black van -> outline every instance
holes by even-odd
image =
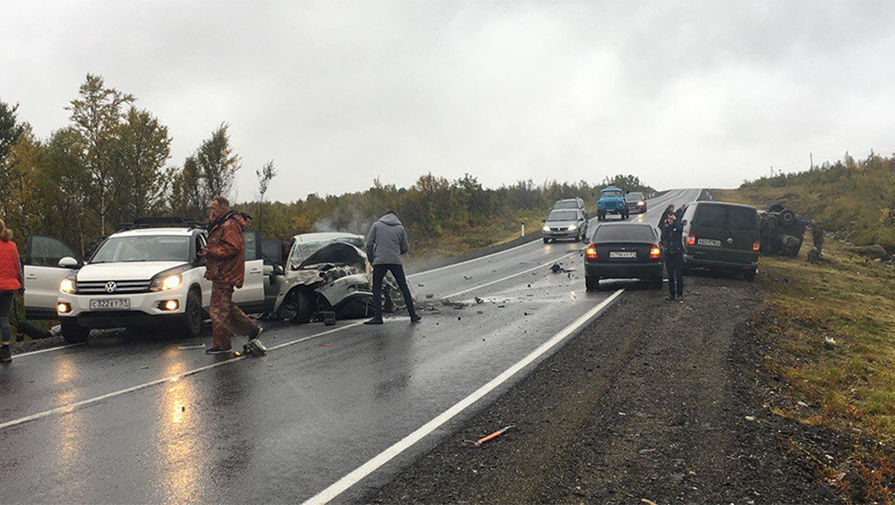
[[[757,211],[753,206],[712,201],[714,202],[692,202],[687,208],[683,216],[683,237],[685,242],[684,261],[684,270],[700,269],[742,272],[747,281],[753,281],[757,272],[760,241],[759,223]]]

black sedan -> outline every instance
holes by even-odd
[[[659,237],[655,228],[649,224],[639,223],[614,223],[601,225],[595,230],[591,244],[585,249],[585,263],[586,287],[588,291],[598,290],[600,279],[636,278],[653,281],[655,288],[662,288],[663,278],[662,254],[659,244]]]

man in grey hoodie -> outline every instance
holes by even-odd
[[[400,221],[393,211],[389,211],[372,225],[366,243],[366,254],[373,266],[372,281],[374,316],[364,324],[383,324],[381,299],[383,278],[387,272],[391,271],[403,295],[406,306],[412,322],[419,322],[422,318],[417,315],[414,308],[412,296],[408,287],[400,256],[406,253],[409,249],[405,229]]]

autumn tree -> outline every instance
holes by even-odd
[[[236,172],[241,168],[239,156],[231,150],[229,134],[229,127],[228,123],[222,123],[212,134],[210,138],[202,142],[195,156],[205,194],[207,200],[216,196],[228,196],[232,190]]]
[[[124,119],[124,107],[135,101],[134,96],[106,86],[101,76],[87,73],[86,82],[79,87],[79,98],[72,100],[66,109],[70,111],[74,132],[78,134],[82,161],[92,177],[89,189],[91,206],[99,219],[100,234],[105,235],[107,217],[111,208],[115,203],[115,193],[122,185],[121,165],[116,161],[120,130],[120,124]]]
[[[277,170],[274,166],[272,159],[255,172],[259,182],[259,196],[257,222],[257,228],[262,230],[262,222],[264,206],[264,199],[270,184],[277,174]]]
[[[162,205],[170,184],[171,173],[163,168],[169,157],[171,139],[168,135],[167,127],[163,125],[148,110],[139,110],[132,106],[128,111],[125,120],[118,127],[117,155],[115,162],[121,167],[120,175],[125,181],[119,192],[122,204],[122,219],[129,221],[136,217],[157,213]]]

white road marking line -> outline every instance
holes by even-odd
[[[17,354],[12,354],[13,358],[20,358],[28,356],[54,351],[61,350],[68,348],[82,346],[86,345],[86,343],[76,343],[74,344],[70,344],[54,347],[33,351]]]
[[[93,404],[108,399],[186,377],[211,369],[245,359],[245,355],[233,358],[187,371],[180,374],[137,385],[127,388],[27,416],[0,423],[0,430],[56,414],[70,412],[80,407]],[[269,351],[279,349],[360,325],[363,322],[358,322],[280,344],[268,349]],[[498,283],[538,269],[546,265],[539,265],[533,268],[455,293],[443,298],[449,298]],[[532,244],[527,243],[516,247],[490,255],[420,273],[432,272],[459,265],[511,251]],[[14,355],[20,357],[85,345],[81,343],[61,346]],[[624,289],[619,289],[604,302],[615,299]],[[560,257],[555,262],[577,253],[573,252]]]
[[[587,312],[541,345],[521,360],[484,385],[419,428],[306,501],[302,505],[322,505],[329,502],[413,445],[498,387],[510,378],[591,320],[617,298],[625,290],[619,289],[602,302]]]
[[[468,264],[473,262],[490,258],[522,248],[533,244],[537,241],[533,240],[532,241],[501,251],[500,251],[476,258],[474,258],[457,263],[448,265],[407,275],[408,278],[425,274],[428,274]]]
[[[473,262],[490,258],[525,247],[533,245],[538,242],[534,240],[506,250],[500,251],[476,258],[474,258],[457,263],[444,266],[407,275],[408,278],[421,275],[433,273],[447,269],[465,265]],[[657,204],[659,200],[670,200],[686,194],[688,190],[672,190],[661,196],[646,201],[656,200],[653,205]],[[588,221],[588,227],[596,219],[591,217]],[[668,194],[675,191],[675,194]]]
[[[547,264],[540,264],[535,267],[506,276],[502,278],[479,285],[445,296],[443,299],[447,299],[498,283],[545,267]],[[577,252],[573,252],[557,258],[554,263],[573,255],[578,253]]]
[[[85,406],[97,403],[101,401],[169,382],[173,382],[198,373],[245,359],[247,356],[243,354],[239,356],[186,371],[179,374],[169,376],[105,394],[40,412],[34,414],[0,423],[0,430],[57,414],[64,414]],[[363,322],[357,322],[283,343],[268,349],[270,351],[307,341],[360,325]]]

